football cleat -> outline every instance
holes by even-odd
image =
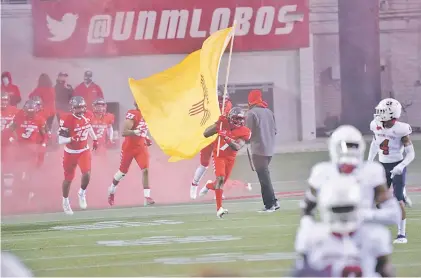
[[[272,208],[264,208],[260,210],[257,211],[260,213],[270,213],[275,212],[276,208],[275,210],[275,206],[270,207]]]
[[[406,236],[404,235],[398,235],[396,239],[392,242],[395,244],[406,244],[408,242]]]
[[[145,197],[144,200],[144,206],[147,206],[155,204],[155,201],[150,197]]]
[[[73,215],[73,212],[70,206],[70,203],[66,202],[63,201],[63,209],[65,214],[68,215]]]
[[[205,196],[208,192],[209,190],[207,187],[208,184],[212,183],[212,180],[208,180],[203,188],[200,190],[199,195],[201,197]]]
[[[82,210],[85,210],[87,208],[86,193],[78,193],[79,201],[79,205]]]
[[[228,214],[228,210],[221,207],[217,212],[217,216],[218,218],[222,218],[225,214]]]
[[[197,198],[197,191],[198,185],[193,183],[192,182],[190,189],[190,198],[193,200]]]

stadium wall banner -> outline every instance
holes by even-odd
[[[309,9],[307,0],[216,0],[208,1],[186,0],[151,0],[147,1],[127,0],[84,0],[48,1],[32,0],[33,37],[33,54],[38,57],[97,57],[169,54],[186,54],[200,48],[204,40],[215,31],[231,26],[234,20],[238,22],[234,50],[238,52],[284,50],[309,47]]]

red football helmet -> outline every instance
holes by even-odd
[[[30,99],[24,104],[23,108],[24,114],[29,117],[33,117],[37,112],[37,105],[35,101],[31,99]]]
[[[106,113],[107,105],[106,101],[102,98],[97,98],[93,103],[93,111],[95,114],[103,116]]]
[[[228,117],[229,123],[236,127],[244,126],[245,124],[245,114],[244,110],[239,107],[233,107],[230,111]]]
[[[86,111],[87,110],[87,106],[85,101],[83,97],[79,96],[74,96],[76,97],[72,97],[69,103],[70,105],[70,110],[75,116],[79,116],[83,115]]]
[[[1,107],[2,109],[7,108],[10,104],[10,97],[8,93],[2,93],[1,98]]]

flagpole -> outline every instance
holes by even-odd
[[[232,55],[234,41],[236,25],[236,20],[234,20],[233,24],[231,41],[230,44],[230,50],[228,60],[226,76],[224,87],[223,101],[221,114],[224,114],[225,112],[225,103],[227,95],[227,89],[229,78],[230,71],[230,67]],[[220,146],[221,142],[221,138],[219,137],[218,136],[217,153],[217,157],[219,157]],[[222,128],[222,121],[220,124],[219,130],[223,129]]]

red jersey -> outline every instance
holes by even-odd
[[[235,140],[242,139],[246,141],[248,141],[249,140],[251,136],[251,132],[249,128],[245,126],[240,126],[242,127],[235,127],[235,128],[231,130],[231,135],[230,137]],[[237,153],[237,152],[228,145],[222,137],[220,141],[219,157],[224,157],[235,158]],[[218,138],[216,142],[214,145],[214,156],[216,157],[218,145],[218,143],[217,143],[219,139]]]
[[[110,134],[108,134],[108,129],[114,122],[114,115],[109,113],[105,113],[102,117],[99,117],[94,114],[92,118],[91,119],[91,124],[96,135],[100,143],[103,143],[110,139]]]
[[[4,146],[8,144],[9,140],[13,133],[11,131],[8,127],[13,120],[16,114],[18,113],[19,109],[14,106],[9,106],[1,110],[1,138],[2,146]]]
[[[144,120],[142,115],[140,111],[135,109],[134,109],[127,111],[125,119],[131,120],[133,121],[133,125],[131,129],[132,130],[136,130],[136,129],[141,131],[140,136],[126,136],[122,146],[123,149],[140,148],[138,147],[144,148],[145,146],[145,138],[147,135],[148,130],[146,122]]]
[[[104,98],[102,90],[99,85],[95,84],[97,83],[92,82],[88,85],[87,85],[83,82],[82,81],[75,89],[72,96],[79,96],[83,97],[86,103],[89,110],[92,106],[93,101],[99,98]]]
[[[67,131],[70,137],[74,139],[69,143],[65,145],[65,151],[69,153],[80,153],[88,149],[89,149],[88,144],[88,138],[91,130],[92,132],[91,119],[83,115],[80,118],[72,114],[67,114],[64,118],[60,120],[60,129]]]
[[[35,144],[42,142],[41,138],[45,135],[41,135],[45,130],[45,126],[46,122],[44,118],[36,114],[32,117],[28,117],[22,110],[18,112],[13,120],[13,124],[15,127],[15,131],[17,135],[17,141],[21,143],[31,143]]]

